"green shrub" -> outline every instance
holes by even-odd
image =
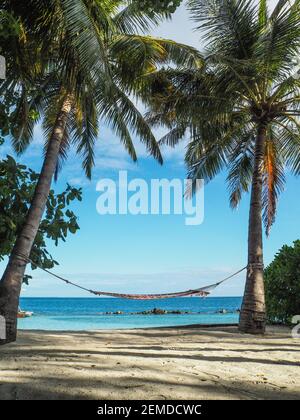
[[[271,323],[279,323],[286,324],[290,323],[293,316],[300,315],[300,240],[296,240],[292,246],[285,245],[277,254],[274,260],[265,270],[265,277],[266,299],[268,321]]]
[[[17,237],[24,223],[34,192],[39,175],[31,169],[17,163],[10,155],[4,160],[0,160],[0,261],[11,254],[14,245]],[[67,185],[66,190],[57,195],[52,189],[50,192],[42,222],[41,222],[32,250],[31,257],[34,262],[47,269],[52,268],[58,263],[54,260],[46,247],[51,239],[57,246],[60,241],[65,242],[69,233],[74,234],[79,230],[78,218],[70,208],[70,204],[74,201],[82,201],[82,191]],[[24,280],[29,280],[27,275]],[[32,269],[36,268],[33,264]]]

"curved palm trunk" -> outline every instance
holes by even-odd
[[[265,331],[266,316],[265,311],[265,301],[263,269],[263,250],[262,227],[262,197],[263,175],[262,167],[263,163],[266,134],[267,128],[262,124],[258,129],[255,151],[254,166],[250,207],[248,246],[248,265],[246,283],[242,306],[240,316],[239,327],[240,331],[253,334],[263,334]]]
[[[9,261],[0,283],[0,315],[5,318],[6,328],[6,339],[0,339],[0,344],[11,342],[16,340],[17,330],[17,317],[21,287],[27,263],[19,255],[29,258],[31,250],[44,212],[56,167],[60,148],[66,126],[67,120],[72,108],[72,95],[67,95],[64,100],[60,111],[58,115],[48,147],[43,165],[28,214],[22,230],[17,239]]]

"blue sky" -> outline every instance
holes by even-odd
[[[75,236],[71,235],[65,244],[61,244],[57,247],[50,243],[49,248],[55,258],[60,264],[56,272],[88,287],[110,291],[131,292],[135,293],[177,291],[203,286],[215,282],[246,265],[247,249],[247,230],[249,197],[245,196],[238,210],[233,212],[229,207],[225,179],[227,174],[221,174],[205,188],[205,220],[201,226],[185,226],[184,216],[99,216],[96,210],[96,201],[100,194],[96,190],[96,182],[102,178],[117,178],[119,170],[128,170],[130,178],[185,178],[184,159],[184,144],[174,150],[163,149],[165,163],[162,167],[149,157],[142,146],[136,143],[139,156],[138,164],[132,163],[120,145],[117,138],[104,126],[96,148],[96,165],[92,182],[87,181],[82,173],[80,159],[72,153],[63,169],[55,189],[60,192],[67,182],[77,186],[82,186],[84,197],[83,202],[72,206],[78,216],[81,229]],[[276,224],[273,228],[269,239],[265,239],[265,263],[269,263],[278,249],[285,243],[289,244],[300,236],[299,222],[300,204],[297,198],[300,185],[299,180],[288,176],[286,188],[280,199]],[[193,31],[193,23],[189,21],[186,11],[181,7],[174,16],[173,21],[162,24],[153,34],[193,45],[201,49],[201,41],[198,34]],[[39,271],[34,271],[30,286],[24,288],[22,296],[86,296],[86,294],[65,285]],[[37,170],[40,168],[43,142],[41,130],[37,127],[33,143],[19,160]],[[223,285],[214,292],[214,296],[226,296],[242,295],[245,275],[243,274]],[[0,148],[0,157],[11,152],[8,144]],[[0,269],[5,268],[2,262]]]

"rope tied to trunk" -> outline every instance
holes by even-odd
[[[249,276],[252,276],[254,270],[256,269],[260,269],[264,270],[264,264],[262,263],[256,262],[258,263],[249,263],[247,267],[249,270]]]

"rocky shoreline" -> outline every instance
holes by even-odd
[[[102,315],[171,315],[185,315],[190,314],[188,315],[207,314],[228,314],[239,313],[240,311],[239,309],[232,311],[227,310],[225,309],[221,309],[217,311],[213,312],[197,312],[178,310],[166,310],[158,308],[153,308],[155,309],[138,312],[129,312],[129,313],[122,311],[109,312],[99,313]]]

